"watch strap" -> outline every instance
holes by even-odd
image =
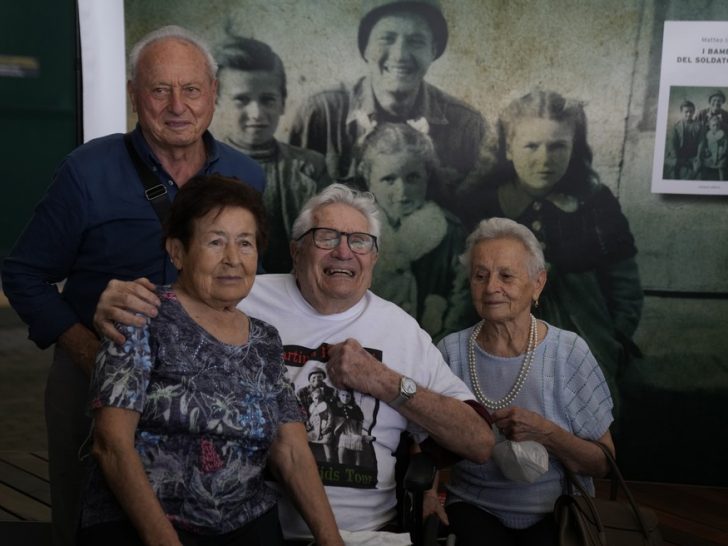
[[[416,387],[414,392],[409,392],[405,389],[405,385],[410,382],[414,384],[414,380],[408,377],[404,376],[400,379],[399,391],[398,396],[387,404],[394,409],[397,409],[413,397],[416,393]]]

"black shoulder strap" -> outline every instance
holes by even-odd
[[[163,225],[168,215],[170,209],[171,203],[167,195],[168,193],[166,187],[159,180],[151,170],[142,160],[133,145],[130,132],[124,135],[124,141],[130,157],[139,175],[140,180],[144,188],[144,192],[147,199],[153,207]]]

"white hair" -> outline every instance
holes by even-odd
[[[202,53],[205,58],[210,78],[214,79],[217,72],[217,64],[208,44],[201,38],[185,28],[175,25],[169,25],[157,29],[147,34],[134,44],[129,55],[128,64],[129,79],[133,84],[137,75],[137,69],[140,56],[142,51],[148,46],[157,41],[168,39],[174,39],[188,43],[194,46]]]
[[[523,244],[529,256],[527,267],[529,275],[533,280],[540,272],[545,270],[545,261],[543,251],[539,242],[533,233],[525,226],[510,219],[494,217],[480,222],[472,233],[467,237],[465,250],[459,258],[460,263],[469,271],[472,264],[472,250],[475,245],[483,241],[507,238],[518,240]]]
[[[369,228],[369,233],[380,239],[380,213],[374,197],[371,193],[358,191],[340,183],[335,183],[330,185],[306,202],[294,223],[292,229],[291,237],[294,242],[313,227],[313,214],[317,209],[330,204],[341,203],[350,206],[361,213],[367,220]]]

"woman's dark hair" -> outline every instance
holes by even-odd
[[[268,44],[251,38],[231,35],[216,52],[216,60],[218,64],[218,77],[221,70],[226,68],[234,70],[247,71],[266,71],[274,73],[279,78],[281,95],[284,104],[287,96],[287,84],[285,70],[281,59]]]
[[[254,217],[256,224],[256,244],[258,253],[262,254],[267,244],[268,234],[265,211],[261,194],[246,183],[233,178],[229,178],[218,174],[195,176],[182,186],[174,200],[164,226],[164,239],[179,239],[186,250],[193,235],[195,221],[203,217],[211,211],[238,207],[248,210]]]
[[[585,190],[585,183],[589,188],[599,182],[598,174],[592,168],[593,155],[587,141],[587,121],[582,102],[565,98],[557,92],[537,89],[513,101],[501,114],[499,122],[499,136],[501,149],[504,153],[512,139],[517,125],[521,120],[531,118],[541,118],[570,124],[574,130],[574,137],[570,163],[564,176],[554,189],[561,191],[581,192]],[[506,162],[506,168],[510,173],[502,179],[504,183],[516,176],[512,163]]]

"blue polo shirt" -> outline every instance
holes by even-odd
[[[169,284],[175,280],[176,272],[163,248],[161,224],[155,210],[145,197],[143,187],[120,134],[114,134],[87,142],[67,156],[56,171],[53,182],[35,210],[33,216],[3,264],[2,287],[12,306],[29,327],[29,338],[43,349],[54,343],[59,335],[78,322],[93,330],[93,315],[99,296],[111,279],[131,280],[143,276],[158,284]],[[265,189],[265,174],[255,161],[229,146],[215,140],[208,131],[202,136],[207,150],[207,162],[198,174],[216,173],[242,180],[261,192]],[[141,157],[165,185],[172,200],[177,195],[178,187],[153,154],[138,127],[131,133],[134,145]],[[61,293],[55,284],[65,279]]]

